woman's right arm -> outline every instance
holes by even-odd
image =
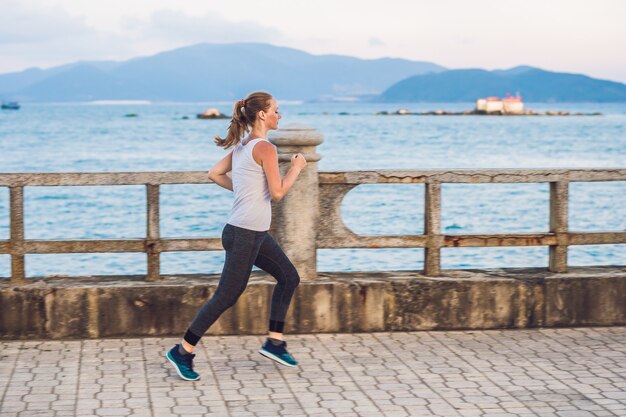
[[[279,169],[277,152],[275,146],[265,141],[257,143],[253,150],[253,157],[262,167],[265,173],[269,190],[273,200],[277,202],[282,199],[293,185],[301,171],[307,164],[303,155],[299,153],[292,156],[291,161],[291,166],[285,177],[281,178]]]
[[[213,167],[212,167],[208,173],[208,178],[218,185],[233,192],[233,186],[231,177],[226,174],[232,171],[232,151],[221,160]]]

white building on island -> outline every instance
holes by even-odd
[[[507,95],[507,97],[503,98],[494,97],[480,98],[476,101],[476,112],[481,113],[522,114],[523,114],[524,108],[521,96],[518,95],[514,96]]]

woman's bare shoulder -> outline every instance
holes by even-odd
[[[277,152],[276,149],[275,145],[274,145],[269,142],[265,140],[261,141],[260,141],[254,145],[254,151],[257,152],[257,151],[263,154],[274,154]]]

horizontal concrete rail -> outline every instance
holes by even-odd
[[[428,182],[451,183],[522,183],[566,181],[577,182],[626,181],[626,168],[598,168],[594,169],[492,169],[476,170],[465,169],[453,170],[387,170],[365,171],[337,171],[319,172],[319,184],[356,184],[401,183],[424,183]],[[205,171],[185,171],[183,172],[154,172],[68,173],[16,173],[0,174],[0,186],[9,187],[40,186],[74,186],[172,184],[200,184],[211,183]]]
[[[103,239],[100,240],[27,240],[21,243],[21,249],[16,250],[22,254],[49,254],[72,253],[123,253],[146,252],[147,239],[127,239],[123,240],[113,239]],[[173,239],[169,238],[167,239],[160,239],[154,243],[154,248],[160,252],[187,251],[204,251],[223,250],[220,238],[199,238]],[[11,247],[9,242],[4,242],[0,244],[0,254],[6,254],[11,253],[10,249]]]
[[[207,171],[190,171],[186,172],[122,172],[100,173],[28,173],[0,174],[0,186],[13,187],[38,186],[91,186],[114,185],[144,185],[151,184],[155,185],[172,184],[197,184],[212,183],[207,177]]]
[[[319,184],[355,184],[406,183],[529,183],[552,182],[591,182],[614,181],[626,181],[626,168],[595,168],[593,169],[485,169],[479,170],[469,169],[447,170],[391,170],[319,172]]]

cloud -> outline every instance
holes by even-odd
[[[30,7],[26,4],[13,0],[2,0],[2,11],[0,18],[0,45],[20,43],[32,43],[76,36],[81,36],[94,32],[86,24],[82,18],[72,17],[64,8],[57,6],[44,6]]]
[[[195,43],[208,42],[224,43],[235,42],[258,42],[275,43],[286,42],[287,37],[279,30],[251,21],[230,21],[215,13],[195,15],[164,9],[153,12],[145,18],[137,17],[126,17],[121,20],[121,27],[98,30],[90,25],[86,18],[74,16],[61,6],[45,6],[38,0],[2,0],[2,10],[0,17],[0,73],[15,71],[34,66],[47,67],[83,60],[122,60],[149,55]]]
[[[465,36],[461,36],[456,38],[456,42],[461,45],[475,45],[476,43],[475,39],[470,37]]]
[[[379,38],[375,37],[373,37],[369,39],[369,46],[372,47],[379,47],[386,46],[386,43]]]
[[[162,40],[172,44],[186,44],[204,42],[274,42],[286,38],[279,30],[250,21],[230,21],[223,18],[216,12],[198,16],[191,16],[179,11],[160,10],[153,13],[147,21],[142,21],[135,19],[129,19],[125,21],[124,27],[138,34],[141,38],[155,40]]]
[[[9,0],[2,0],[2,13],[0,13],[0,72],[18,71],[25,68],[34,66],[47,67],[83,60],[105,60],[130,57],[136,54],[125,38],[97,31],[86,23],[84,18],[72,16],[62,7]]]

